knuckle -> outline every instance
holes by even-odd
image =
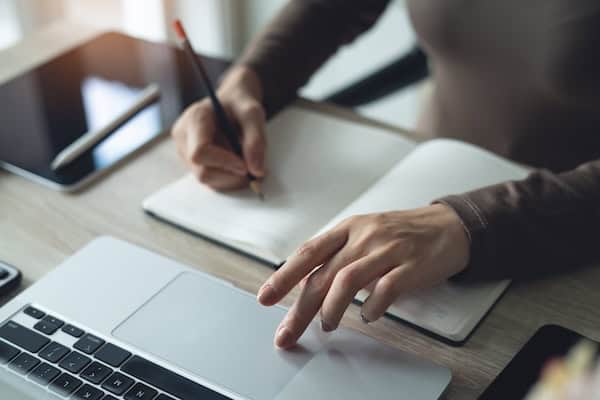
[[[196,164],[202,164],[203,157],[206,149],[207,148],[205,144],[200,144],[188,150],[188,158],[191,163]]]
[[[246,136],[245,145],[253,150],[260,150],[264,147],[266,142],[265,141],[264,135],[260,134],[254,134]]]
[[[395,297],[396,289],[396,283],[394,279],[387,276],[383,276],[377,284],[377,290],[383,299],[391,299]]]
[[[192,120],[198,122],[202,126],[206,124],[211,121],[213,111],[208,107],[206,101],[200,101],[190,106],[186,112],[183,119],[186,120]]]
[[[202,168],[195,172],[195,175],[196,179],[202,183],[207,184],[210,180],[211,176],[210,171],[209,172],[206,168]]]
[[[317,254],[317,248],[316,244],[312,241],[308,241],[299,247],[296,253],[298,255],[310,258],[311,257]]]
[[[264,109],[258,102],[254,101],[248,101],[240,106],[240,114],[244,117],[254,119],[261,119],[265,118],[265,114]]]
[[[403,253],[407,253],[407,254],[411,253],[412,248],[413,246],[412,242],[406,240],[402,238],[394,238],[389,241],[387,247],[386,245],[386,250],[391,252],[395,252],[400,251]]]
[[[337,286],[342,290],[358,290],[359,283],[361,274],[359,270],[351,268],[345,268],[338,273],[336,277],[337,282]]]
[[[310,288],[311,292],[319,295],[324,296],[328,289],[329,288],[328,279],[325,273],[321,272],[315,272],[308,277],[306,281],[306,288]]]
[[[358,226],[362,225],[363,219],[363,217],[359,215],[355,215],[348,217],[341,222],[340,225],[344,227],[349,228],[354,226]]]
[[[383,213],[375,213],[370,216],[372,223],[376,225],[385,225],[388,219],[386,215]]]

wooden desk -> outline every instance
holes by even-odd
[[[161,223],[144,214],[140,205],[145,197],[184,174],[185,170],[177,158],[173,143],[165,138],[132,159],[114,172],[79,194],[73,195],[58,193],[8,173],[0,172],[0,258],[22,269],[25,287],[41,277],[89,241],[100,235],[111,235],[132,242],[229,281],[254,294],[272,271],[267,267]],[[600,339],[600,268],[593,268],[557,278],[513,285],[464,346],[451,347],[425,336],[399,323],[384,319],[367,326],[360,322],[358,306],[352,305],[342,323],[405,351],[417,354],[451,368],[454,377],[445,398],[451,400],[476,398],[538,327],[550,323],[557,323],[574,329],[595,339]],[[0,53],[0,81],[8,79],[18,71],[57,52],[56,46],[70,45],[74,40],[71,34],[78,31],[89,37],[92,31],[71,29],[70,24],[63,23],[25,41],[14,48]],[[334,107],[303,102],[304,106],[335,113],[365,123],[373,123],[354,114]],[[394,130],[400,134],[408,134],[398,128]],[[285,302],[289,305],[294,293]]]

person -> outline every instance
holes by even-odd
[[[393,301],[401,295],[450,279],[465,282],[508,278],[525,279],[568,270],[600,259],[597,229],[600,222],[600,3],[596,0],[559,0],[546,4],[513,0],[476,2],[424,0],[406,0],[407,7],[421,46],[430,60],[435,89],[422,114],[419,130],[434,136],[452,137],[480,145],[501,155],[535,168],[529,177],[439,199],[422,208],[354,216],[303,245],[259,290],[258,301],[267,306],[277,303],[296,285],[302,286],[300,294],[275,333],[274,345],[285,349],[293,347],[313,318],[320,312],[323,330],[333,331],[358,290],[367,286],[371,291],[360,312],[365,322],[377,321]],[[371,27],[389,4],[389,0],[291,0],[246,50],[242,58],[228,71],[217,92],[225,107],[240,127],[244,159],[233,154],[218,138],[214,115],[207,99],[188,107],[171,130],[180,156],[202,183],[222,192],[245,186],[247,171],[259,177],[267,176],[265,129],[265,119],[293,100],[298,90],[337,49]]]

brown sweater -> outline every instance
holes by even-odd
[[[529,0],[485,0],[474,2],[459,0],[407,0],[410,15],[421,44],[429,55],[436,88],[419,127],[434,136],[452,137],[473,143],[515,160],[539,168],[525,180],[496,185],[468,193],[449,196],[440,200],[453,208],[463,220],[471,239],[471,261],[459,278],[467,280],[534,277],[591,263],[600,259],[600,2],[596,0],[559,0],[536,2]],[[288,103],[316,70],[342,45],[348,43],[372,26],[387,6],[389,0],[292,0],[247,50],[241,61],[255,70],[263,83],[267,110],[274,111]]]

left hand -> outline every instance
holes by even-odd
[[[380,318],[391,303],[401,295],[419,289],[436,285],[461,271],[467,266],[469,258],[469,241],[460,219],[451,208],[440,203],[410,211],[397,211],[350,217],[331,230],[305,243],[279,270],[275,272],[259,290],[258,301],[265,306],[275,305],[295,286],[301,282],[301,293],[277,329],[275,336],[275,346],[286,349],[294,345],[320,309],[323,330],[331,331],[337,328],[345,311],[359,290],[374,284],[372,292],[363,305],[361,316],[365,322],[372,322]]]

